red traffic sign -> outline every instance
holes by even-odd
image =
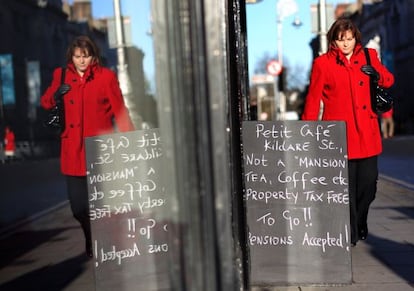
[[[266,67],[268,74],[269,74],[273,76],[277,76],[281,74],[282,68],[281,64],[277,61],[275,60],[271,60],[273,61],[268,62]]]

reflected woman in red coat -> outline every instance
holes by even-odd
[[[92,251],[87,184],[86,177],[85,137],[114,133],[115,127],[122,132],[134,130],[134,127],[129,116],[115,73],[109,69],[102,66],[98,48],[94,42],[86,36],[78,36],[67,49],[66,58],[67,63],[64,84],[61,84],[61,67],[54,70],[52,82],[41,98],[41,106],[47,110],[52,109],[59,98],[63,98],[64,110],[64,122],[65,126],[61,134],[61,171],[66,176],[68,195],[74,217],[79,221],[85,234],[86,250],[88,256],[92,258]]]
[[[323,104],[322,120],[330,121],[345,121],[346,125],[348,156],[349,184],[351,232],[351,244],[355,246],[358,240],[366,240],[368,233],[367,220],[369,207],[376,195],[378,174],[377,157],[382,152],[381,135],[377,115],[371,110],[370,91],[370,76],[376,80],[378,84],[386,88],[393,85],[394,77],[380,61],[374,49],[368,49],[372,65],[368,66],[361,43],[361,33],[351,20],[342,18],[334,22],[327,34],[329,48],[328,52],[315,59],[312,68],[309,91],[305,101],[305,108],[302,116],[302,120],[315,120],[319,118],[321,103]]]
[[[15,154],[16,147],[15,140],[15,135],[14,133],[9,126],[6,126],[5,131],[4,142],[5,146],[4,148],[6,157],[13,158]]]

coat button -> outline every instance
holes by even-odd
[[[366,105],[364,105],[363,107],[364,111],[366,109]]]
[[[74,128],[74,125],[72,124],[70,124],[70,128]]]
[[[359,85],[362,86],[363,86],[364,81],[363,83],[363,81],[359,81]]]
[[[74,100],[72,98],[70,101],[70,104],[74,104]]]

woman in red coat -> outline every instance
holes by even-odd
[[[16,147],[15,141],[15,137],[14,132],[9,128],[11,127],[6,126],[5,131],[4,142],[5,146],[4,151],[5,149],[5,156],[9,158],[13,158],[15,153]]]
[[[64,84],[61,84],[61,68],[54,69],[53,80],[41,98],[41,106],[48,110],[53,108],[58,100],[62,98],[64,106],[64,122],[65,126],[61,134],[61,171],[67,177],[68,195],[74,217],[79,221],[85,234],[87,256],[92,257],[92,249],[90,228],[88,196],[86,176],[85,137],[114,133],[115,127],[120,131],[130,131],[134,129],[120,89],[118,81],[114,72],[102,66],[98,48],[94,42],[86,36],[79,36],[69,46],[66,55],[67,64]]]
[[[369,206],[375,198],[378,174],[377,157],[382,152],[381,136],[378,117],[371,109],[370,88],[370,77],[375,78],[380,85],[387,88],[393,85],[394,77],[380,62],[375,50],[369,49],[371,65],[367,65],[363,48],[361,44],[361,35],[359,29],[348,19],[342,18],[333,23],[327,34],[329,48],[328,52],[315,59],[313,64],[310,81],[309,91],[305,101],[305,107],[301,120],[317,120],[319,116],[321,103],[323,104],[322,120],[341,121],[346,121],[348,157],[351,233],[351,244],[356,246],[357,240],[366,240],[368,232],[367,221]]]

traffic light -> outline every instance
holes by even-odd
[[[278,77],[278,90],[279,92],[287,90],[286,89],[286,77],[287,73],[286,71],[286,67],[282,67],[282,71],[280,73]]]

